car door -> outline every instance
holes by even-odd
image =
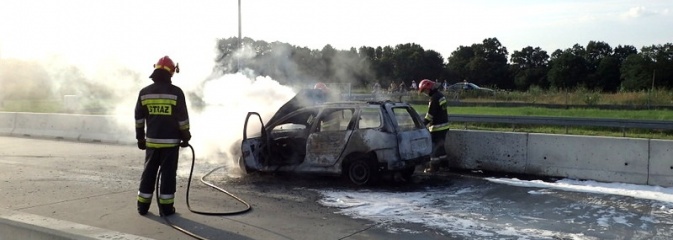
[[[412,108],[404,106],[392,107],[390,110],[393,114],[396,125],[399,154],[402,160],[406,160],[413,159],[430,155],[432,143],[429,131],[421,124],[420,119],[417,114]]]
[[[243,139],[241,143],[241,157],[239,160],[239,166],[244,170],[253,169],[257,170],[261,169],[264,165],[263,161],[268,155],[268,140],[267,135],[268,135],[265,131],[264,124],[259,114],[255,112],[249,112],[246,117],[243,130]],[[249,121],[252,116],[256,116],[259,121],[260,127],[260,132],[261,136],[257,137],[248,137],[248,127]]]
[[[324,109],[313,126],[307,140],[307,152],[305,162],[310,166],[326,167],[334,165],[338,160],[343,152],[353,132],[355,108],[333,108],[331,109]]]

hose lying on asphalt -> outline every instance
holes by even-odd
[[[245,205],[245,208],[241,210],[228,212],[210,212],[194,210],[190,207],[189,196],[192,178],[195,162],[195,153],[194,148],[190,145],[187,146],[191,149],[192,157],[192,162],[187,185],[186,194],[186,203],[189,210],[190,211],[197,214],[215,216],[228,216],[240,214],[248,212],[252,209],[251,205],[242,199],[237,196],[218,186],[212,183],[205,180],[205,178],[217,170],[224,168],[225,167],[219,167],[215,168],[203,176],[201,177],[200,181],[204,184],[221,192],[225,194],[239,202]],[[187,235],[196,239],[201,239],[203,240],[208,239],[189,231],[174,224],[169,220],[168,216],[164,215],[160,207],[159,206],[160,216],[165,220],[166,224],[179,231]],[[156,196],[157,204],[159,204],[159,181],[161,174],[161,170],[159,170],[156,182]]]

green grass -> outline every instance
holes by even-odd
[[[609,110],[577,108],[573,109],[556,109],[533,107],[448,107],[449,114],[462,114],[485,115],[521,116],[539,116],[562,117],[575,117],[598,118],[621,119],[646,120],[666,120],[673,121],[673,111],[661,110]],[[427,105],[413,105],[414,109],[420,113],[427,113]]]
[[[589,109],[553,109],[533,107],[450,107],[448,111],[452,114],[493,115],[512,116],[535,116],[568,117],[603,118],[616,119],[653,120],[662,120],[673,121],[673,111],[657,110],[611,110]],[[673,131],[654,130],[644,129],[621,129],[602,127],[574,127],[531,125],[515,125],[491,123],[452,123],[450,128],[455,129],[488,130],[493,131],[522,132],[597,136],[629,137],[640,138],[663,139],[673,139]],[[414,105],[413,107],[420,113],[425,113],[427,110],[427,105]]]

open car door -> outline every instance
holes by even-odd
[[[239,158],[239,165],[241,169],[247,172],[261,169],[265,165],[269,155],[268,142],[268,135],[266,132],[261,116],[256,112],[249,112],[246,117],[243,130],[243,139],[241,143],[241,158]],[[248,138],[248,125],[249,121],[252,116],[257,116],[260,126],[261,126],[260,131],[261,136],[257,137]]]

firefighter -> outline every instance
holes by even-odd
[[[176,176],[179,152],[179,146],[184,147],[189,146],[188,142],[191,138],[188,114],[184,93],[180,88],[172,84],[171,79],[174,73],[179,72],[179,67],[167,56],[163,56],[154,66],[154,70],[150,77],[154,83],[140,90],[135,109],[135,124],[137,144],[138,148],[145,151],[144,169],[141,176],[137,199],[137,210],[140,215],[146,215],[152,201],[152,197],[155,186],[158,169],[161,169],[160,185],[158,194],[160,215],[167,216],[175,214],[174,202],[176,187]]]
[[[323,82],[319,82],[315,84],[313,89],[315,90],[319,90],[320,91],[316,91],[317,97],[316,95],[317,103],[320,104],[327,102],[331,102],[338,101],[339,99],[338,94],[329,89],[326,84],[322,83]]]
[[[424,122],[431,134],[432,143],[433,147],[429,164],[425,171],[429,173],[435,172],[438,170],[441,163],[447,161],[447,156],[444,144],[447,133],[449,129],[447,106],[447,101],[445,97],[439,89],[440,85],[428,79],[424,79],[419,84],[418,91],[429,96],[430,98],[428,110],[424,118]]]

